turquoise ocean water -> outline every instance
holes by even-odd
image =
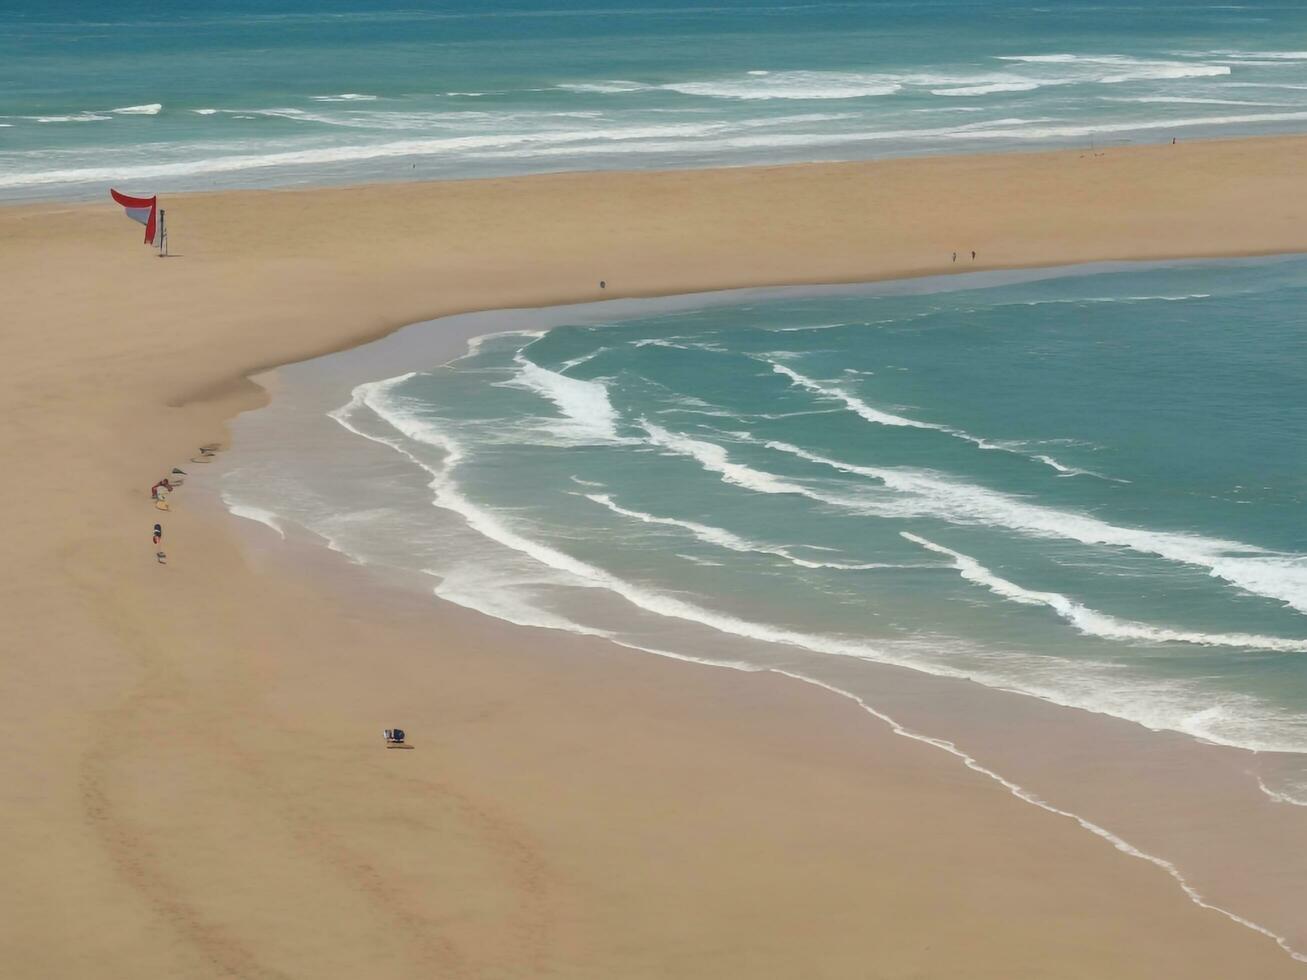
[[[0,198],[99,196],[109,182],[136,191],[482,175],[563,169],[675,167],[1129,142],[1300,129],[1307,118],[1307,7],[1273,0],[1214,5],[1175,0],[1035,3],[1013,0],[873,0],[842,2],[624,0],[622,4],[537,2],[405,3],[370,0],[281,0],[195,5],[74,0],[12,1],[0,5]]]
[[[1194,901],[1223,909],[1306,957],[1307,677],[1307,338],[1307,258],[1286,258],[954,276],[865,286],[769,291],[470,316],[482,333],[460,357],[423,356],[420,338],[465,329],[458,317],[423,335],[421,326],[359,352],[279,370],[276,401],[238,424],[222,494],[229,509],[297,540],[303,535],[424,592],[511,622],[609,638],[630,648],[749,671],[775,671],[847,695],[896,731],[956,755],[1025,801],[1065,816],[1172,875]]]
[[[274,406],[241,422],[222,491],[229,508],[293,536],[302,527],[359,563],[397,569],[441,597],[512,621],[607,636],[632,647],[747,669],[776,669],[845,692],[870,708],[926,718],[932,744],[962,755],[1027,801],[1087,817],[1123,850],[1138,846],[1181,881],[1307,949],[1302,807],[1307,806],[1307,333],[1307,259],[1293,258],[934,280],[846,290],[793,291],[626,307],[479,339],[460,360],[413,359],[401,368],[306,383],[289,367]],[[130,193],[609,168],[658,168],[1128,143],[1294,130],[1307,124],[1307,5],[1259,0],[1236,4],[928,0],[846,3],[502,3],[250,2],[203,6],[56,1],[0,4],[0,200],[103,196],[110,183]],[[977,685],[1047,711],[1037,728],[1003,725],[957,696]],[[1093,745],[1061,705],[1157,731],[1145,747],[1113,736]]]
[[[347,431],[388,446],[421,492],[375,509],[314,498],[316,489],[279,469],[235,489],[242,502],[302,523],[363,560],[403,565],[433,576],[436,594],[514,621],[603,633],[637,646],[710,659],[772,664],[792,653],[913,666],[1243,748],[1307,753],[1307,395],[1307,337],[1303,331],[1307,261],[1294,259],[1108,271],[979,288],[937,281],[928,292],[884,290],[723,305],[480,339],[460,360],[362,384],[331,415]]]

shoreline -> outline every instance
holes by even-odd
[[[149,483],[261,397],[244,378],[255,369],[351,346],[445,311],[594,298],[599,277],[621,296],[693,292],[694,286],[896,277],[949,270],[948,241],[977,244],[985,268],[1110,258],[1195,256],[1194,238],[1252,254],[1307,250],[1294,153],[1305,138],[1107,151],[1089,189],[1062,171],[1076,153],[646,174],[571,175],[440,185],[179,197],[169,216],[181,256],[162,264],[142,252],[131,228],[107,207],[0,208],[0,248],[15,282],[47,283],[49,267],[67,271],[52,287],[20,292],[6,344],[9,402],[7,503],[32,521],[14,530],[16,563],[26,574],[7,596],[19,683],[3,723],[16,746],[46,726],[61,733],[18,761],[6,809],[20,815],[5,947],[28,973],[58,975],[109,962],[114,976],[179,969],[191,975],[358,975],[406,975],[417,963],[457,974],[626,965],[630,976],[717,966],[781,975],[809,963],[853,966],[875,949],[904,969],[975,961],[963,949],[979,935],[994,976],[1057,957],[1061,976],[1281,973],[1295,966],[1262,938],[1204,920],[1172,886],[1085,849],[1084,841],[1023,817],[966,783],[990,833],[979,856],[948,820],[963,784],[932,764],[845,730],[846,714],[756,678],[686,681],[629,659],[602,668],[584,640],[559,644],[549,672],[510,650],[518,634],[447,616],[438,679],[414,613],[393,623],[251,567],[222,522],[180,505],[168,517],[169,567],[143,562]],[[458,750],[382,755],[357,745],[398,696],[418,716],[420,693],[434,700]],[[674,817],[668,802],[699,800],[705,786],[721,792],[696,822]],[[84,928],[75,944],[44,913],[59,902]],[[359,650],[384,650],[386,676],[359,676]],[[954,947],[929,954],[906,937],[927,926]],[[730,843],[747,814],[762,814],[743,852]],[[363,229],[340,219],[345,194],[369,219]],[[896,786],[869,786],[866,751]],[[1043,882],[1052,866],[1063,895],[1052,909]],[[551,710],[532,704],[517,671],[532,679]],[[878,177],[876,192],[849,184],[851,174]],[[820,847],[812,839],[815,802],[823,800]],[[757,851],[795,857],[759,869]],[[1146,937],[1135,920],[1144,907],[1157,928]],[[883,931],[852,941],[869,916]],[[240,852],[226,844],[231,827],[243,829]],[[680,860],[653,861],[662,840]],[[637,717],[658,737],[629,732]],[[323,923],[337,940],[320,949]],[[416,759],[420,775],[393,769]]]
[[[1097,709],[915,667],[879,664],[881,694],[893,708],[801,670],[701,657],[684,651],[648,648],[607,636],[601,640],[634,652],[719,669],[776,674],[850,701],[898,736],[928,745],[995,783],[1021,802],[1074,822],[1121,852],[1159,868],[1199,908],[1211,910],[1277,943],[1292,959],[1307,962],[1290,937],[1222,903],[1221,895],[1237,885],[1219,875],[1219,863],[1235,862],[1269,877],[1276,869],[1264,864],[1296,846],[1293,830],[1249,802],[1249,796],[1277,800],[1258,775],[1254,783],[1237,778],[1278,753],[1216,742],[1189,732],[1151,728],[1138,720]],[[279,456],[319,441],[295,420],[303,416],[325,419],[328,408],[348,399],[351,386],[458,360],[485,338],[515,334],[535,335],[561,325],[594,324],[701,308],[833,295],[931,293],[954,285],[951,277],[866,285],[766,288],[527,310],[489,311],[415,324],[378,341],[277,370],[272,404],[235,423],[233,455],[223,468],[250,464],[250,444]],[[1165,855],[1173,844],[1167,822],[1133,820],[1134,831],[1150,842],[1141,847],[1132,833],[1112,830],[1114,822],[1139,812],[1162,814],[1175,796],[1192,796],[1187,806],[1203,812],[1236,811],[1246,836],[1280,843],[1264,848],[1231,849],[1228,841],[1201,835],[1180,849],[1189,861],[1202,857],[1206,847],[1221,855],[1218,865],[1194,868]],[[973,273],[955,286],[962,289],[1129,270],[1141,267],[1126,262],[1048,271]],[[1093,778],[1094,789],[1071,810],[1057,797],[1069,788],[1056,772],[1061,757],[1078,759],[1075,768],[1104,773],[1117,764],[1131,769],[1130,779]],[[397,587],[425,596],[435,609],[459,609],[525,630],[568,631],[519,621],[429,594],[424,576],[388,568]],[[321,548],[348,555],[335,542],[306,530],[290,533],[306,571],[322,562]],[[1286,886],[1260,897],[1264,915],[1292,908],[1294,869],[1278,864]],[[282,515],[236,514],[223,490],[224,504],[230,512],[273,528],[285,543],[289,535]],[[341,573],[377,579],[382,571],[365,558],[349,557],[365,566]],[[1037,732],[1049,740],[1048,747],[1031,753],[1023,744]],[[1006,769],[1016,758],[1025,776],[1015,781]],[[348,457],[343,441],[327,453],[332,459]],[[294,411],[277,413],[279,399],[290,399]],[[1166,268],[1190,263],[1147,263],[1142,268]],[[993,718],[1016,733],[994,733]],[[267,548],[256,530],[250,546]],[[946,717],[954,712],[969,720],[961,724]]]

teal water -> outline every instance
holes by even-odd
[[[870,0],[843,3],[719,0],[704,5],[652,0],[578,6],[546,2],[449,2],[425,9],[377,0],[249,1],[212,6],[76,0],[0,4],[0,198],[99,196],[111,182],[130,192],[498,174],[567,169],[664,167],[855,158],[892,154],[1115,143],[1297,130],[1307,121],[1307,51],[1302,51],[1307,9],[1299,4],[1254,0],[1239,5],[1099,0],[1045,4],[1011,0]]]
[[[369,570],[353,580],[416,590],[518,624],[607,638],[630,648],[739,670],[776,672],[850,698],[893,732],[951,754],[978,775],[1169,874],[1188,896],[1307,959],[1301,898],[1307,879],[1307,533],[1302,518],[1307,479],[1306,257],[965,275],[859,286],[769,290],[473,314],[415,326],[352,352],[278,369],[272,406],[239,419],[220,480],[227,509],[279,532],[244,523],[253,546],[330,548]],[[539,630],[497,633],[530,656]],[[376,651],[360,650],[360,670],[386,670]],[[431,654],[445,642],[434,619]]]
[[[315,509],[313,483],[279,471],[232,487],[241,502],[313,528],[362,561],[402,564],[431,576],[437,595],[514,621],[603,634],[642,648],[768,667],[827,659],[895,664],[1029,694],[1218,743],[1262,750],[1307,752],[1307,333],[1307,259],[1107,271],[974,289],[936,281],[930,291],[834,294],[726,305],[483,338],[456,362],[362,385],[331,414],[361,445],[381,443],[414,492],[402,500],[376,496],[382,480],[369,470],[365,498]]]

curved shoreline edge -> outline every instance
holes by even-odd
[[[372,342],[378,350],[373,371],[389,375],[405,359],[413,366],[446,363],[460,359],[489,337],[516,333],[537,336],[559,324],[596,323],[720,304],[735,304],[870,291],[881,293],[899,288],[916,290],[930,287],[928,277],[919,280],[876,284],[845,284],[815,287],[766,287],[672,296],[653,301],[601,301],[599,305],[568,304],[537,310],[487,310],[409,325],[401,331],[413,335],[409,343],[389,344],[394,335]],[[928,745],[953,757],[968,769],[992,780],[1018,800],[1059,817],[1068,819],[1120,852],[1163,870],[1195,906],[1212,911],[1274,942],[1292,959],[1307,964],[1307,957],[1283,935],[1210,899],[1189,881],[1176,863],[1140,848],[1101,824],[1060,806],[986,765],[952,739],[933,736],[900,721],[857,694],[799,672],[760,665],[712,659],[642,646],[601,634],[577,630],[575,635],[596,637],[634,651],[710,667],[754,673],[773,673],[845,698],[888,727],[892,734]],[[966,284],[958,288],[993,286],[1052,277],[1089,275],[1135,268],[1153,268],[1196,261],[1182,259],[1174,263],[1094,263],[1076,266],[965,274]],[[349,432],[397,450],[430,476],[430,471],[398,446],[353,428],[333,411],[330,415]],[[286,531],[267,515],[242,513],[224,497],[223,503],[233,515],[265,524],[286,540]],[[1026,692],[1009,692],[1046,701],[1071,711],[1094,713],[1089,709],[1061,703]],[[553,627],[503,620],[521,629],[567,631],[566,627]],[[358,381],[358,369],[330,372],[334,380],[347,376]],[[1277,798],[1257,777],[1258,788],[1269,798]],[[1141,723],[1104,715],[1145,731]],[[337,353],[310,360],[320,363],[341,356]],[[369,378],[363,387],[394,378]],[[1237,751],[1257,754],[1255,750],[1232,747]],[[382,352],[389,345],[399,349]],[[923,670],[922,677],[935,676]]]
[[[608,761],[574,772],[553,768],[545,746],[578,748],[621,730],[584,688],[613,667],[561,663],[547,682],[518,657],[512,667],[573,709],[552,727],[502,669],[500,643],[474,622],[450,624],[449,677],[433,686],[429,663],[409,655],[410,621],[353,623],[311,587],[253,570],[222,524],[180,504],[168,517],[169,567],[141,561],[150,483],[263,397],[246,378],[252,371],[352,346],[445,312],[595,299],[600,278],[615,295],[646,296],[734,286],[890,278],[951,272],[950,251],[977,248],[983,268],[1307,251],[1307,224],[1299,157],[1307,139],[1297,137],[1113,149],[1091,160],[1075,152],[652,174],[574,174],[463,183],[176,196],[168,211],[177,257],[157,261],[108,207],[35,205],[0,209],[0,255],[13,296],[4,345],[4,441],[15,580],[4,596],[16,683],[0,724],[23,753],[4,789],[16,842],[10,877],[17,902],[5,933],[17,969],[38,975],[178,973],[357,976],[392,951],[394,976],[424,965],[469,975],[492,968],[528,973],[544,964],[638,964],[647,975],[725,942],[738,973],[760,963],[853,962],[873,947],[901,965],[941,964],[905,937],[942,936],[964,963],[967,928],[984,930],[986,962],[1029,965],[1056,949],[1068,975],[1281,975],[1287,959],[1189,918],[1133,872],[1067,857],[1058,877],[1065,897],[1093,882],[1111,902],[1052,928],[1030,880],[984,872],[985,904],[937,887],[964,874],[970,848],[943,831],[951,779],[926,764],[906,782],[925,795],[898,797],[861,786],[867,756],[900,773],[879,748],[841,746],[844,723],[804,698],[753,684],[737,708],[723,698],[745,681],[705,685],[689,705],[660,669],[623,662],[639,693],[611,677],[599,684],[659,734],[623,747],[644,779],[633,783]],[[614,786],[645,806],[694,798],[708,759],[733,776],[722,814],[687,822],[667,813],[682,867],[702,869],[703,904],[656,860],[655,829],[612,801]],[[400,697],[411,714],[431,700],[457,753],[360,754],[353,725],[370,731]],[[988,803],[969,796],[993,834],[982,858],[1026,870],[1080,847]],[[727,844],[753,800],[773,807],[751,830],[757,846],[785,853],[803,839],[776,786],[823,806],[816,850],[795,868],[757,867]],[[491,667],[457,651],[460,645],[499,665],[524,719],[481,722],[451,690],[474,698]],[[529,793],[522,772],[549,772],[613,819],[594,826],[562,798]],[[829,761],[805,765],[749,706],[782,704],[803,719],[785,734]],[[870,820],[904,853],[870,868],[855,848]],[[385,683],[357,676],[357,651],[378,643],[387,652]],[[841,868],[841,899],[857,893],[854,918],[804,871]],[[806,906],[826,913],[788,944],[778,926]],[[435,885],[453,868],[481,916]],[[379,831],[376,800],[391,820],[423,831],[402,837]],[[1150,942],[1131,920],[1144,907],[1167,940]],[[885,924],[863,947],[849,937],[868,916]],[[84,935],[69,942],[51,909],[77,917]],[[932,852],[951,872],[921,883]],[[315,922],[284,915],[302,900],[312,903]],[[230,828],[245,829],[243,849],[229,847]],[[416,758],[417,772],[396,772],[398,757]],[[649,920],[680,938],[661,944]],[[658,720],[678,717],[694,739]],[[853,783],[825,778],[842,764]],[[394,922],[376,904],[406,909]],[[737,909],[735,926],[712,910]],[[338,939],[321,949],[324,924]]]

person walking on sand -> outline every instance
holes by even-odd
[[[957,254],[955,250],[952,254],[952,262],[956,263],[957,258]]]
[[[971,250],[971,257],[972,261],[975,261],[976,257],[977,254],[975,250]]]

